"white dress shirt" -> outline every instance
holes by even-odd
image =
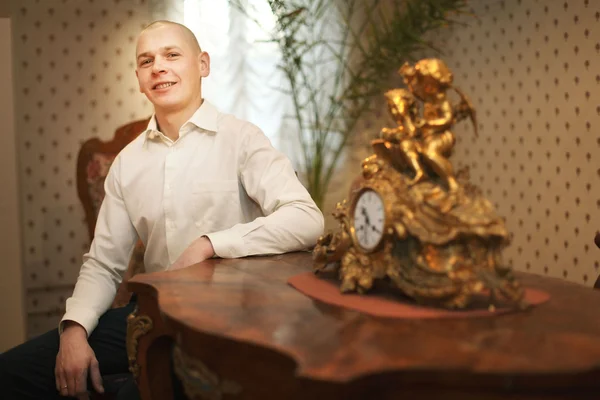
[[[217,257],[232,258],[261,254],[274,254],[303,249],[314,245],[323,231],[323,215],[296,176],[290,161],[273,147],[261,130],[252,124],[219,112],[209,102],[205,102],[180,129],[178,140],[172,141],[156,129],[156,121],[154,115],[146,130],[118,154],[111,167],[105,182],[105,197],[99,212],[93,241],[84,261],[72,296],[66,301],[66,312],[61,321],[72,320],[82,325],[89,335],[96,326],[99,318],[110,306],[127,267],[138,235],[146,247],[144,260],[146,272],[162,271],[168,268],[194,240],[204,235],[209,237]]]

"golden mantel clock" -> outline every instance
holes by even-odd
[[[489,293],[491,307],[499,298],[525,308],[523,289],[514,278],[512,270],[502,263],[501,250],[510,243],[504,222],[478,188],[469,182],[468,169],[454,173],[449,157],[456,141],[451,128],[460,120],[470,118],[477,134],[475,112],[468,98],[452,84],[452,73],[440,59],[424,59],[413,65],[406,64],[399,70],[408,88],[393,89],[385,93],[389,110],[396,123],[395,127],[382,129],[380,137],[372,142],[374,154],[362,161],[362,173],[348,200],[337,204],[333,215],[339,222],[339,229],[320,238],[313,252],[314,268],[317,273],[332,265],[338,269],[342,291],[365,293],[378,278],[388,280],[405,294],[421,302],[449,308],[462,308],[467,306],[474,294]],[[452,104],[446,94],[451,89],[460,96],[459,104]]]

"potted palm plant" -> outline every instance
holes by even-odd
[[[268,32],[269,41],[277,44],[282,56],[278,66],[284,73],[289,87],[282,88],[291,98],[293,106],[292,119],[295,125],[302,163],[299,170],[309,191],[318,206],[322,208],[328,187],[344,152],[356,138],[357,122],[377,109],[379,102],[373,100],[389,88],[390,78],[405,61],[415,61],[418,54],[426,50],[440,52],[426,37],[455,23],[458,15],[467,13],[467,0],[266,0],[276,20],[275,29]],[[231,4],[251,18],[246,0],[230,0]]]

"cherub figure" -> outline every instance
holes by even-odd
[[[412,67],[407,63],[403,65],[399,71],[412,94],[423,102],[423,117],[415,125],[422,137],[421,144],[421,154],[424,160],[442,180],[446,181],[449,191],[454,191],[459,187],[453,172],[452,165],[448,159],[455,144],[455,136],[450,129],[457,120],[455,113],[446,93],[452,86],[453,75],[444,62],[438,59],[422,59]],[[461,118],[472,110],[468,101],[458,90],[463,100],[459,106]]]
[[[420,181],[425,175],[419,160],[420,145],[417,139],[417,129],[414,123],[418,123],[418,110],[415,97],[407,89],[393,89],[385,93],[389,110],[397,125],[395,128],[383,128],[380,135],[383,140],[396,144],[400,147],[400,152],[406,164],[410,166],[414,171],[414,178],[408,183],[412,185]]]
[[[417,130],[415,126],[415,122],[418,117],[418,109],[414,95],[408,90],[399,88],[390,90],[385,93],[389,112],[392,116],[397,124],[397,128],[383,128],[381,132],[381,138],[395,143],[399,143],[406,138],[413,138],[417,135]]]

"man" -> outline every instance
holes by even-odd
[[[126,317],[133,307],[108,310],[126,268],[138,234],[146,246],[145,265],[147,272],[183,268],[211,257],[240,257],[258,254],[282,253],[312,246],[323,230],[323,216],[297,178],[289,160],[272,148],[264,134],[251,124],[219,112],[201,96],[201,80],[210,74],[210,56],[201,50],[193,33],[183,26],[172,22],[158,21],[145,28],[138,38],[136,53],[136,73],[140,89],[154,105],[155,113],[147,129],[117,156],[106,179],[104,200],[99,213],[94,239],[83,263],[73,296],[67,300],[66,311],[59,328],[0,355],[0,385],[3,398],[34,399],[68,396],[86,397],[88,379],[98,393],[103,391],[101,374],[127,372],[127,358],[125,348]]]

